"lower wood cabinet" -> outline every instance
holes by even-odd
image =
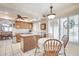
[[[35,48],[37,46],[38,38],[39,40],[39,35],[36,35],[32,36],[21,36],[21,50],[24,52],[28,51]]]
[[[16,42],[20,42],[21,41],[21,37],[19,33],[17,34],[16,35]]]

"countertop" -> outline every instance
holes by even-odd
[[[28,33],[22,33],[19,35],[24,36],[29,36],[38,35],[40,34],[30,33],[26,34]]]

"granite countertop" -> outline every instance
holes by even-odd
[[[37,35],[39,34],[31,33],[22,33],[19,35],[24,36],[30,36]]]

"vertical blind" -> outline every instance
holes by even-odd
[[[52,33],[54,38],[58,39],[62,39],[63,34],[64,35],[68,35],[69,37],[69,41],[72,42],[79,43],[79,15],[77,14],[75,15],[66,17],[57,19],[55,19],[51,22],[52,24],[51,23],[52,27],[52,28],[51,30],[51,26],[49,26],[49,31],[52,30]]]

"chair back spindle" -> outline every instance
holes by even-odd
[[[44,54],[42,55],[46,56],[44,55],[49,56],[58,56],[58,54],[61,48],[62,44],[59,40],[55,39],[48,39],[50,40],[46,40],[44,43]]]

